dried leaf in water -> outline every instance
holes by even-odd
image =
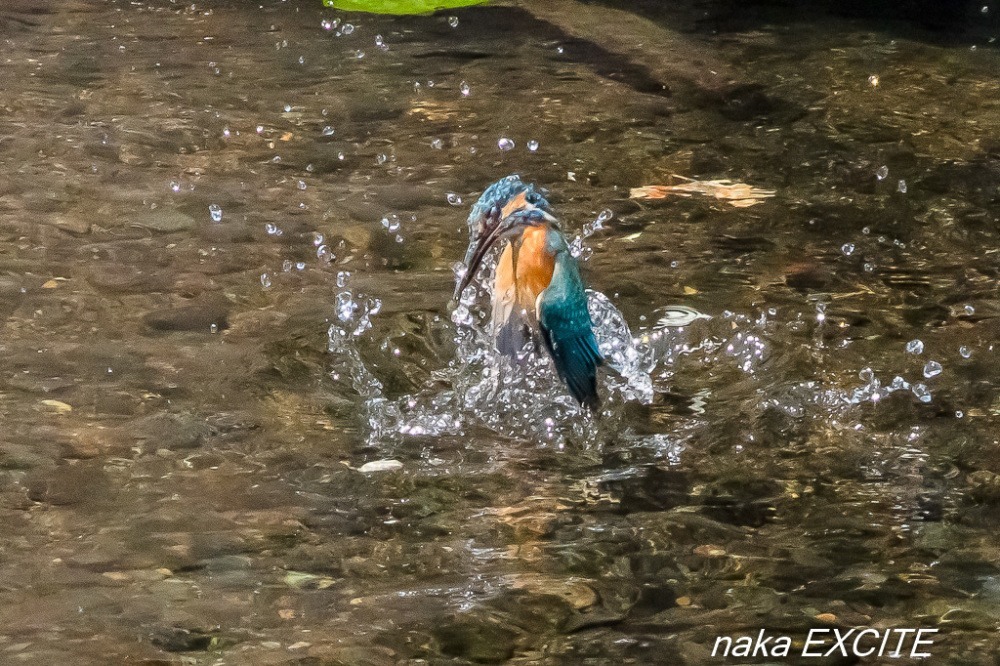
[[[68,413],[74,410],[72,406],[66,403],[57,400],[49,399],[40,401],[42,405],[51,409],[59,413]]]
[[[403,465],[400,461],[393,459],[384,459],[366,463],[357,469],[358,471],[364,473],[369,473],[391,471],[402,469]]]
[[[662,199],[672,195],[677,196],[690,196],[697,194],[708,196],[725,201],[735,207],[744,208],[758,204],[764,199],[775,196],[775,191],[756,188],[747,184],[732,181],[728,179],[700,181],[677,175],[672,176],[685,182],[677,184],[667,185],[649,185],[630,189],[630,197],[636,199]]]

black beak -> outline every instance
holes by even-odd
[[[466,263],[466,271],[455,292],[455,299],[458,300],[464,290],[472,282],[488,251],[502,235],[503,224],[497,224],[490,229],[488,233],[480,238],[471,250],[471,256]]]

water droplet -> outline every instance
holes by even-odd
[[[465,97],[469,96],[471,92],[471,87],[466,81],[462,81],[459,86],[459,90],[462,96]]]
[[[528,151],[535,152],[539,147],[539,142],[533,139],[528,141],[527,145]]]
[[[981,8],[981,13],[984,14],[988,14],[989,10],[989,6],[985,5]]]
[[[384,164],[388,159],[387,155],[383,153],[379,153],[381,154],[377,154],[376,159],[377,164],[380,165]]]
[[[176,181],[172,181],[169,185],[170,189],[174,192],[179,192],[181,188],[180,184]]]
[[[401,223],[397,214],[391,214],[382,218],[381,222],[383,227],[393,233],[399,230]]]
[[[855,245],[852,243],[845,243],[841,248],[842,253],[847,256],[850,256],[855,250]]]
[[[339,288],[345,287],[351,275],[350,271],[339,271],[336,277],[336,283]]]
[[[462,198],[458,194],[454,193],[447,193],[447,200],[449,204],[454,206],[458,206],[462,204]]]
[[[307,189],[307,185],[303,180],[299,180],[298,179],[297,186],[299,190],[303,190]]]
[[[443,141],[439,138],[433,138],[430,143],[431,148],[437,150],[441,150],[443,147]]]
[[[336,298],[336,309],[337,315],[340,320],[345,322],[352,319],[357,306],[353,299],[351,292],[347,291],[339,292]]]
[[[222,133],[224,138],[228,138],[231,136],[231,132],[229,128],[225,126]]]
[[[262,125],[258,125],[257,127],[256,125],[256,131],[258,134],[262,134],[264,132],[264,128]]]
[[[559,46],[556,48],[556,52],[561,55],[562,54],[564,54],[564,48],[563,46]]]
[[[273,157],[271,161],[276,164],[281,162],[281,157],[277,155]]]
[[[277,236],[281,236],[283,232],[276,224],[269,222],[265,224],[265,230],[268,235]]]
[[[292,108],[293,107],[289,104],[285,104],[283,108],[285,113],[287,113],[291,112]]]
[[[925,378],[931,378],[940,374],[943,370],[942,365],[936,361],[930,360],[925,365],[923,369],[923,374]]]
[[[873,88],[878,86],[880,82],[880,79],[878,75],[873,74],[868,77],[868,81],[869,85],[873,87]]]
[[[908,342],[905,348],[908,353],[915,354],[921,354],[924,349],[924,344],[920,339],[915,339]]]
[[[317,247],[323,244],[324,240],[324,235],[318,232],[313,232],[313,245]]]
[[[260,281],[263,288],[266,289],[271,287],[272,283],[270,276],[266,273],[262,273],[260,277]]]
[[[499,140],[497,145],[501,151],[508,151],[512,150],[515,146],[515,142],[509,138],[503,137],[499,139]]]
[[[324,30],[328,31],[332,30],[335,26],[334,22],[328,19],[323,19],[321,22],[321,26]]]
[[[332,262],[335,258],[335,256],[328,246],[324,244],[322,244],[317,247],[316,254],[318,259],[326,263]]]
[[[334,128],[331,126],[325,126],[322,130],[321,134],[323,135],[321,136],[332,136],[335,132]]]
[[[354,32],[355,28],[353,24],[347,23],[341,28],[341,32],[345,35],[349,35]]]
[[[966,346],[962,346],[958,349],[960,356],[966,359],[971,358],[972,352],[970,348]]]
[[[932,395],[926,385],[919,383],[914,385],[910,388],[913,394],[920,402],[926,403],[930,403],[932,399]]]
[[[884,165],[879,167],[876,171],[876,176],[879,181],[883,180],[889,175],[889,170],[887,166]]]
[[[213,222],[221,222],[223,217],[223,213],[222,209],[219,205],[212,203],[208,208]]]
[[[447,20],[449,26],[453,28],[457,28],[459,24],[459,18],[456,16],[449,16]]]
[[[380,50],[387,51],[389,47],[385,42],[381,34],[377,34],[374,41],[375,44]]]
[[[357,50],[354,55],[356,59],[363,59],[365,56],[365,52],[361,50]]]
[[[300,262],[296,262],[295,267],[297,270],[301,271],[305,269],[306,267],[306,263],[302,261],[298,261]]]
[[[975,314],[975,309],[972,305],[968,304],[963,307],[964,312],[967,316],[971,316]]]
[[[899,179],[897,189],[901,194],[906,194],[908,189],[906,181],[902,179]]]
[[[301,65],[303,65],[305,61],[304,56],[300,56],[298,59],[298,63]]]
[[[210,333],[214,334],[218,332],[219,329],[217,324],[213,322],[210,326]]]

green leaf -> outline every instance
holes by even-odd
[[[324,6],[342,10],[395,15],[431,13],[443,9],[448,9],[482,4],[487,0],[323,0]]]

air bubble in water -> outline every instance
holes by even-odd
[[[459,86],[459,90],[462,96],[466,97],[470,95],[471,89],[470,85],[466,81],[462,81]]]
[[[229,128],[225,126],[222,133],[224,138],[228,138],[231,136],[231,132]]]
[[[855,250],[855,245],[852,243],[845,243],[841,248],[842,253],[847,256],[850,256]]]
[[[385,163],[388,159],[387,155],[383,153],[379,153],[376,157],[376,161],[378,165],[381,165]]]
[[[868,81],[869,85],[873,87],[873,88],[878,86],[880,82],[880,79],[878,75],[873,74],[868,77]]]
[[[208,208],[213,222],[221,222],[223,217],[223,212],[221,207],[217,204],[212,203]]]
[[[289,104],[285,104],[283,108],[285,113],[291,112],[292,108],[293,107]]]
[[[443,141],[439,138],[433,138],[430,143],[431,148],[437,150],[441,150],[443,147]]]
[[[322,130],[321,132],[322,136],[332,136],[335,132],[334,128],[331,126],[325,126]]]
[[[971,349],[964,345],[959,348],[959,353],[963,358],[967,359],[971,357],[972,353]]]
[[[879,181],[883,180],[889,175],[889,170],[887,166],[884,165],[879,167],[876,171],[876,176]]]
[[[218,324],[214,323],[213,322],[210,326],[210,333],[214,334],[218,332],[219,329]]]
[[[967,316],[971,316],[975,314],[975,308],[971,305],[965,305],[964,308],[964,312]]]
[[[457,206],[461,205],[463,201],[461,197],[455,193],[447,193],[447,200],[450,205]]]
[[[265,224],[265,230],[268,235],[279,236],[283,233],[281,229],[274,223],[269,222]]]
[[[321,21],[321,26],[324,30],[328,31],[332,30],[335,26],[333,22],[329,19],[325,19]]]
[[[911,390],[913,394],[920,402],[926,403],[930,403],[932,399],[932,395],[927,386],[921,383],[912,385]]]
[[[354,32],[355,28],[353,24],[347,23],[341,28],[341,32],[345,35],[349,35]]]
[[[287,259],[283,261],[282,267],[282,271],[285,272],[289,272],[292,270],[293,266],[293,261]]]
[[[256,125],[256,131],[258,134],[262,134],[264,132],[264,128],[262,125],[258,125],[257,127]]]
[[[908,189],[906,181],[902,179],[899,179],[897,189],[901,194],[906,194]]]
[[[272,283],[270,276],[266,272],[260,275],[260,280],[262,287],[266,289],[271,287]]]
[[[318,259],[327,263],[332,262],[335,258],[335,256],[328,246],[324,244],[318,246],[316,253]]]
[[[383,37],[381,34],[377,34],[375,38],[375,44],[380,50],[387,51],[389,47],[385,42]]]
[[[453,28],[457,28],[459,24],[459,18],[456,16],[449,16],[447,20],[449,26]]]
[[[931,378],[941,374],[943,369],[940,363],[931,359],[925,365],[923,369],[923,374],[925,378]]]
[[[323,234],[314,231],[313,236],[313,245],[317,247],[323,244],[324,240],[325,240]]]
[[[303,190],[307,189],[307,185],[303,180],[299,180],[298,179],[297,186],[299,190]]]
[[[906,345],[906,352],[913,354],[921,354],[924,349],[924,344],[920,339],[916,339],[909,341]]]
[[[507,137],[503,137],[499,139],[497,146],[500,150],[505,152],[512,150],[515,146],[515,142]]]
[[[179,183],[175,181],[172,181],[169,185],[170,189],[175,193],[180,191],[181,187]]]
[[[527,145],[528,151],[535,152],[539,147],[539,142],[533,139],[528,141]]]
[[[345,287],[351,275],[350,271],[339,271],[336,277],[336,283],[339,288]]]
[[[305,61],[304,58],[304,56],[300,56],[298,59],[298,63],[301,65],[303,65]]]

